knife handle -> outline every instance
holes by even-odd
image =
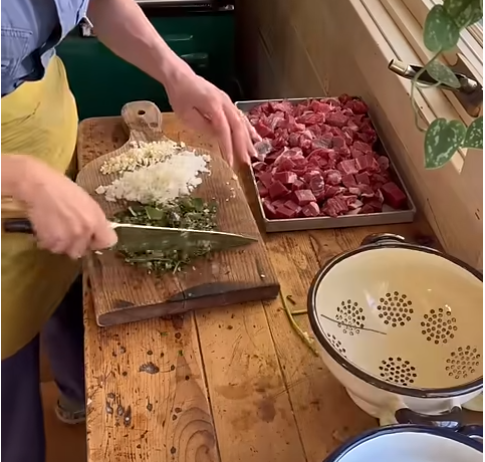
[[[23,219],[19,218],[20,219],[8,219],[2,220],[2,223],[4,232],[10,233],[34,234],[34,230],[31,222],[27,219]]]

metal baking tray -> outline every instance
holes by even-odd
[[[252,183],[256,194],[258,198],[259,210],[266,232],[280,232],[351,227],[381,225],[413,222],[416,212],[416,208],[408,189],[404,183],[392,160],[379,137],[379,133],[374,123],[373,124],[378,136],[378,140],[375,150],[381,155],[385,155],[389,158],[390,164],[389,171],[394,182],[401,188],[408,198],[408,209],[402,210],[397,210],[385,205],[382,212],[378,213],[356,215],[350,216],[340,216],[336,218],[330,217],[317,217],[286,219],[268,219],[265,215],[260,195],[259,194],[253,169],[251,168]],[[276,102],[287,101],[296,104],[313,99],[324,100],[337,99],[334,97],[308,97],[304,98],[295,98],[240,101],[235,103],[237,108],[241,110],[243,113],[247,113],[256,106],[269,102]]]

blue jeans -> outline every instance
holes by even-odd
[[[2,423],[1,430],[1,462],[45,462],[45,437],[40,386],[40,365],[39,356],[40,336],[38,336],[13,356],[2,361],[1,389],[2,393],[1,412]],[[82,293],[82,282],[80,277],[74,284],[42,332],[42,339],[47,351],[51,368],[56,382],[62,394],[71,401],[85,403],[84,374],[84,339]]]

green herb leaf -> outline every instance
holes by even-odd
[[[430,76],[434,78],[438,82],[442,84],[448,85],[449,87],[456,88],[460,88],[460,83],[454,72],[445,65],[440,62],[436,60],[431,62],[426,65],[426,69]]]
[[[431,9],[426,18],[424,29],[424,44],[430,51],[437,52],[449,50],[453,48],[457,45],[459,39],[460,31],[455,22],[441,5],[436,5]]]
[[[441,167],[449,161],[462,144],[466,134],[466,127],[461,121],[453,120],[449,122],[446,119],[440,118],[433,121],[426,133],[425,138],[425,167],[428,169],[436,169]]]
[[[146,206],[145,209],[146,214],[150,220],[162,220],[165,216],[165,211],[154,207]]]
[[[217,226],[216,222],[217,204],[208,204],[201,198],[195,198],[188,196],[163,204],[154,204],[147,206],[133,205],[126,210],[117,213],[113,219],[117,222],[135,224],[199,230],[214,230]],[[194,249],[189,252],[181,250],[162,251],[153,251],[149,249],[137,252],[130,252],[120,246],[119,250],[126,263],[144,268],[150,273],[160,274],[167,271],[175,273],[182,270],[184,266],[189,264],[195,258],[208,255],[211,251],[210,247],[202,247]]]
[[[465,139],[462,145],[467,148],[478,149],[483,149],[483,115],[473,121],[468,127],[466,133]]]
[[[459,29],[462,29],[477,21],[473,19],[476,15],[477,9],[480,13],[480,9],[477,0],[444,0],[443,5],[444,8],[450,17],[452,18]]]

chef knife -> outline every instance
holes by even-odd
[[[231,233],[160,227],[118,223],[110,223],[118,236],[118,242],[115,248],[131,252],[180,250],[189,252],[205,247],[213,251],[225,250],[246,245],[257,242],[256,238]],[[21,218],[2,219],[4,233],[21,233],[34,234],[33,226],[29,220]]]

